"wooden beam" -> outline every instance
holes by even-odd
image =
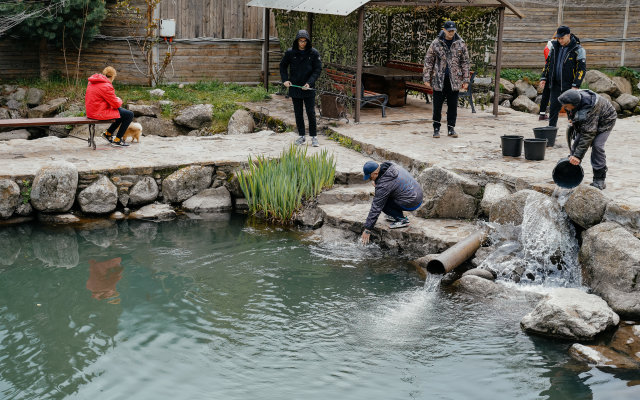
[[[502,63],[502,50],[503,34],[505,9],[501,8],[499,9],[498,32],[497,46],[496,57],[496,66],[494,92],[494,97],[493,112],[494,116],[498,117],[498,111],[500,88],[500,78]]]
[[[263,33],[262,56],[262,76],[265,90],[268,90],[269,82],[269,45],[270,31],[269,33],[270,25],[270,8],[264,8],[263,17]]]
[[[355,95],[356,99],[354,118],[355,122],[360,122],[360,111],[362,92],[362,80],[363,58],[363,39],[364,11],[364,7],[360,7],[358,10],[357,20],[358,25],[357,48],[356,82],[356,91]]]
[[[563,21],[564,17],[563,16],[564,4],[564,0],[559,0],[558,3],[558,14],[557,25],[559,26],[563,25]]]
[[[629,18],[630,0],[627,0],[626,3],[625,18],[623,30],[623,39],[626,39],[627,38],[628,20]],[[621,57],[620,66],[624,66],[625,64],[625,59],[626,43],[624,40],[622,41],[621,50]]]
[[[523,19],[525,15],[508,0],[496,0],[493,2],[486,1],[473,2],[470,0],[465,1],[461,0],[449,1],[427,0],[415,0],[411,1],[393,0],[382,0],[378,1],[374,0],[366,4],[369,6],[388,6],[395,7],[402,6],[437,7],[437,6],[441,7],[445,6],[450,7],[470,7],[493,8],[507,8],[515,15],[521,19]]]

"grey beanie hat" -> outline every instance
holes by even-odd
[[[558,101],[562,104],[570,104],[577,107],[580,104],[581,100],[581,96],[579,90],[569,89],[561,94],[558,98]]]

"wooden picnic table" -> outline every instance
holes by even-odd
[[[368,66],[363,68],[363,80],[365,89],[387,94],[389,99],[388,106],[405,106],[405,81],[411,81],[422,80],[422,73],[414,71],[400,69],[383,66]]]

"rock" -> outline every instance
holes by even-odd
[[[324,220],[324,215],[321,209],[315,206],[307,206],[302,209],[294,214],[294,222],[299,225],[313,229],[317,229],[323,224]]]
[[[620,106],[622,110],[633,110],[640,101],[637,97],[625,93],[616,98],[616,101]]]
[[[225,212],[232,211],[233,208],[231,196],[229,192],[223,185],[219,187],[206,189],[191,197],[182,203],[182,207],[187,211],[205,213]]]
[[[7,99],[22,103],[24,101],[26,94],[26,90],[23,88],[18,87],[11,93],[7,96]]]
[[[19,130],[14,130],[6,132],[0,132],[0,140],[26,139],[25,140],[29,139],[31,135],[30,132],[25,129],[17,129]]]
[[[235,203],[234,210],[237,212],[247,212],[249,209],[248,202],[246,198],[237,198],[235,199]]]
[[[514,291],[499,283],[497,283],[479,276],[468,274],[470,275],[463,275],[461,278],[452,283],[452,287],[456,289],[481,298],[493,298],[497,297],[502,298],[508,298]]]
[[[34,208],[41,212],[66,212],[71,208],[75,200],[76,191],[78,183],[78,172],[76,166],[68,162],[64,161],[54,163],[43,167],[37,172],[33,181],[31,193],[31,203]]]
[[[606,93],[614,97],[620,96],[620,91],[614,82],[605,74],[597,70],[588,70],[585,76],[585,80],[588,84],[590,89],[595,92],[600,93]]]
[[[594,345],[588,346],[577,343],[572,345],[569,351],[570,356],[579,361],[582,361],[598,367],[612,367],[618,369],[640,369],[640,363],[637,362],[632,358],[619,353],[607,347]]]
[[[161,118],[156,118],[143,116],[136,119],[136,121],[142,125],[143,129],[144,135],[154,135],[164,137],[174,137],[184,135],[187,131],[176,125],[172,121]]]
[[[233,198],[237,198],[236,199],[245,197],[243,192],[241,188],[236,174],[232,174],[230,178],[225,181],[224,185],[230,192]]]
[[[477,75],[474,79],[473,85],[474,91],[478,90],[479,91],[491,89],[492,87],[493,78],[491,77],[477,77]]]
[[[16,100],[12,99],[11,99],[7,101],[6,105],[8,109],[13,110],[20,110],[22,107],[22,103]]]
[[[527,332],[548,336],[576,340],[592,340],[600,333],[617,325],[620,319],[618,315],[608,306],[606,302],[597,296],[572,288],[558,288],[551,291],[548,296],[539,302],[534,309],[522,319],[520,324],[522,329]]]
[[[7,109],[0,107],[0,119],[10,119],[11,117],[11,116],[8,109]]]
[[[160,97],[164,96],[165,92],[164,90],[160,89],[153,89],[149,91],[150,95],[154,97]]]
[[[161,108],[157,105],[149,105],[143,104],[139,105],[135,104],[130,104],[126,107],[134,113],[134,117],[146,116],[153,117],[158,117],[161,113]]]
[[[334,185],[334,187],[328,190],[321,192],[317,197],[317,201],[319,205],[345,203],[368,202],[372,200],[376,189],[371,184],[361,184],[359,185],[350,185],[346,186],[342,185]]]
[[[625,318],[640,319],[640,241],[629,232],[621,226],[613,222],[605,222],[590,228],[582,234],[583,241],[579,254],[579,261],[582,266],[583,283],[592,289],[594,293],[600,295],[611,307],[614,311]]]
[[[535,99],[534,100],[535,103],[540,106],[542,101],[542,95],[537,95]]]
[[[475,217],[482,192],[482,187],[472,180],[442,168],[435,166],[424,170],[417,178],[418,183],[422,186],[424,194],[424,202],[422,207],[418,210],[417,215],[424,218],[458,218],[469,219]]]
[[[193,136],[198,137],[207,136],[211,136],[215,133],[213,133],[211,128],[207,126],[207,128],[196,129],[192,130],[187,133],[187,136]]]
[[[518,80],[515,84],[516,92],[518,97],[522,95],[523,95],[530,99],[535,99],[537,95],[537,91],[532,85],[527,82],[522,80]]]
[[[238,134],[252,133],[255,128],[255,123],[253,117],[251,113],[245,110],[237,110],[231,117],[228,124],[227,130],[227,134],[233,135]]]
[[[515,92],[515,85],[511,82],[503,78],[500,78],[501,92],[509,94],[514,94]]]
[[[616,111],[616,113],[620,114],[622,112],[622,108],[621,107],[615,100],[611,100],[611,103],[614,108]]]
[[[80,222],[80,218],[79,218],[73,214],[69,213],[59,214],[55,214],[40,213],[38,216],[38,221],[53,224],[72,224]]]
[[[153,220],[169,220],[175,218],[176,214],[174,209],[170,205],[166,204],[162,204],[154,203],[145,206],[136,211],[131,213],[129,216],[130,219]]]
[[[31,242],[34,256],[49,266],[67,268],[72,268],[79,264],[79,255],[77,237],[76,232],[72,229],[67,227],[66,229],[57,229],[54,231],[37,230],[33,233]]]
[[[598,189],[589,185],[580,185],[572,191],[567,200],[564,207],[565,211],[571,220],[582,227],[586,229],[598,224],[602,221],[609,199]]]
[[[36,107],[28,110],[27,114],[29,118],[44,118],[53,116],[61,111],[63,111],[68,101],[68,98],[57,98]]]
[[[174,120],[174,122],[192,129],[198,129],[206,127],[210,125],[212,121],[213,106],[210,104],[199,104],[185,108]]]
[[[511,94],[501,93],[499,95],[499,103],[503,103],[505,101],[512,101],[514,97]],[[494,100],[494,93],[492,92],[490,92],[490,97],[489,95],[490,101],[492,101]]]
[[[83,212],[97,214],[105,214],[110,213],[116,209],[118,198],[118,193],[116,187],[107,176],[102,176],[88,187],[80,192],[78,196],[78,202]]]
[[[503,106],[501,107],[511,108],[511,102],[508,100],[503,101],[500,105]]]
[[[512,105],[514,109],[519,111],[537,114],[539,111],[540,107],[534,102],[525,95],[520,95],[513,101]]]
[[[511,191],[502,183],[488,183],[485,187],[483,197],[480,203],[480,209],[483,214],[489,216],[491,207],[492,207],[500,201],[511,194]]]
[[[16,209],[20,203],[21,198],[20,194],[20,189],[18,185],[12,180],[8,179],[0,179],[0,218],[7,218],[11,217]]]
[[[475,276],[488,280],[492,281],[496,278],[492,273],[487,270],[478,268],[474,268],[467,271],[462,274],[462,277],[469,276]]]
[[[522,224],[525,205],[531,196],[531,201],[543,201],[549,197],[533,190],[522,190],[501,199],[502,200],[492,205],[489,210],[489,217],[490,221],[502,224],[511,224],[518,225]]]
[[[36,88],[29,88],[27,91],[26,95],[26,99],[27,105],[31,107],[40,105],[44,96],[45,92],[43,90]]]
[[[607,205],[604,215],[603,221],[607,221],[616,222],[631,232],[637,237],[640,238],[640,205],[630,205],[612,201],[610,201]]]
[[[158,186],[156,182],[152,177],[148,176],[144,176],[136,182],[133,186],[129,191],[129,198],[128,205],[134,206],[138,206],[148,204],[153,202],[157,199],[159,192]]]
[[[33,213],[33,209],[30,203],[20,203],[15,210],[14,213],[19,216],[25,217],[30,215]]]
[[[164,179],[162,183],[162,191],[163,197],[166,202],[175,203],[183,202],[185,200],[210,186],[212,181],[213,167],[207,166],[192,165],[181,169],[173,173]]]
[[[618,76],[615,76],[611,78],[614,83],[618,88],[621,94],[632,94],[632,86],[631,84],[626,78]]]

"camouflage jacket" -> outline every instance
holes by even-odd
[[[470,79],[470,60],[468,50],[465,43],[456,32],[450,50],[444,41],[444,31],[441,31],[437,38],[431,43],[425,57],[423,72],[423,82],[430,83],[434,90],[442,92],[444,84],[446,67],[449,65],[451,86],[453,91],[459,91],[463,83],[469,83]]]
[[[595,102],[592,107],[586,107],[569,113],[569,117],[572,121],[575,131],[576,137],[572,147],[571,154],[577,158],[582,159],[593,141],[598,134],[612,130],[615,124],[617,118],[617,114],[611,103],[606,99],[589,90],[584,90],[584,92],[596,97]]]

